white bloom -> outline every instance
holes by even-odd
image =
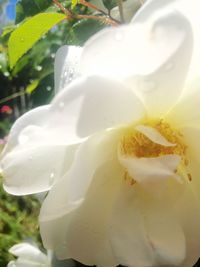
[[[152,0],[147,2],[129,25],[104,30],[89,40],[83,49],[80,60],[80,68],[74,76],[80,76],[70,83],[57,95],[49,106],[41,107],[27,113],[16,122],[11,131],[6,148],[3,152],[1,164],[5,176],[4,187],[8,192],[19,195],[42,192],[51,189],[43,204],[40,216],[40,225],[42,237],[46,248],[54,250],[60,259],[73,258],[86,264],[107,267],[121,265],[134,267],[167,266],[191,267],[200,256],[200,200],[199,160],[200,108],[199,70],[200,52],[200,18],[198,12],[199,0],[172,0],[166,1]],[[65,49],[61,50],[56,65],[58,69],[62,53],[66,56]]]
[[[8,267],[51,267],[50,260],[47,255],[46,255],[42,252],[36,247],[28,243],[21,243],[16,245],[15,245],[8,251],[13,255],[18,257],[16,261],[12,261],[8,263]]]

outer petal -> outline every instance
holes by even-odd
[[[5,156],[1,162],[3,172],[4,182],[4,189],[8,192],[15,195],[23,195],[43,192],[49,190],[57,180],[59,180],[68,169],[72,161],[74,153],[74,147],[70,147],[55,145],[43,145],[39,144],[35,145],[34,144],[23,147],[20,147],[9,153]]]
[[[59,133],[59,138],[65,140],[66,144],[72,143],[76,143],[82,139],[96,132],[112,127],[132,122],[141,118],[144,114],[144,108],[140,101],[131,89],[127,87],[123,84],[106,78],[94,76],[93,77],[81,78],[72,83],[54,99],[51,106],[50,113],[51,118],[50,119],[47,128],[51,130],[54,129],[57,124],[62,127]]]
[[[177,7],[189,20],[192,26],[193,33],[194,39],[194,46],[193,53],[188,76],[188,80],[192,81],[195,78],[200,77],[199,63],[200,61],[200,48],[199,50],[200,44],[200,19],[198,10],[199,9],[195,7],[198,7],[199,3],[197,0],[192,0],[188,2],[187,0],[182,0],[182,2],[178,3],[177,2]]]
[[[48,105],[40,107],[39,107],[32,110],[26,113],[17,120],[12,127],[8,137],[7,143],[2,153],[1,154],[1,158],[7,153],[15,147],[21,140],[23,143],[23,137],[20,141],[19,137],[21,133],[26,127],[30,125],[33,126],[40,126],[44,125],[47,119],[49,107]]]
[[[1,156],[1,166],[4,178],[4,188],[9,192],[16,195],[36,193],[45,191],[52,187],[55,180],[62,176],[65,171],[69,166],[73,157],[74,148],[67,149],[64,145],[60,145],[59,135],[51,134],[49,131],[45,130],[45,123],[47,123],[49,106],[38,108],[27,113],[17,120],[11,130],[8,140],[8,142]]]
[[[180,3],[180,1],[178,0],[170,0],[166,1],[154,0],[147,0],[149,1],[145,1],[145,2],[135,15],[132,20],[132,23],[146,23],[148,19],[149,20],[154,16],[156,12],[158,12],[163,11],[161,10],[171,7],[169,8],[173,8],[177,2]]]
[[[49,220],[43,219],[43,215],[50,210],[52,201],[49,202],[49,195],[41,211],[40,222],[40,227],[44,245],[48,248],[54,249],[59,259],[73,258],[87,265],[92,265],[113,267],[117,265],[117,263],[114,258],[107,237],[107,223],[111,210],[113,202],[115,198],[116,192],[119,188],[119,183],[121,180],[121,176],[123,172],[119,167],[119,165],[113,164],[112,162],[108,162],[100,168],[95,174],[93,178],[92,184],[89,189],[82,205],[72,211],[70,211],[61,217]],[[56,193],[54,190],[54,197],[58,199],[58,193],[60,196],[63,184],[57,187]],[[59,230],[57,226],[57,225],[59,225]]]
[[[144,190],[137,184],[131,186],[125,183],[118,197],[118,199],[113,210],[112,219],[110,223],[110,238],[113,251],[120,263],[125,266],[131,266],[135,267],[140,266],[149,266],[178,265],[184,260],[185,254],[185,241],[183,232],[170,205],[167,204],[168,199],[155,199]]]
[[[55,250],[59,259],[70,258],[74,258],[88,265],[96,264],[103,267],[104,266],[113,267],[117,265],[113,257],[107,237],[107,222],[114,199],[120,185],[123,174],[123,170],[114,158],[116,157],[116,142],[118,141],[115,135],[107,133],[103,139],[98,135],[89,139],[87,145],[83,144],[82,149],[77,154],[77,161],[72,169],[70,177],[66,177],[53,187],[43,204],[40,217],[40,227],[43,240],[45,246]],[[92,153],[97,147],[96,155]],[[76,198],[82,199],[81,203]],[[81,182],[83,180],[85,180],[85,184]],[[59,222],[59,230],[57,227]],[[78,183],[80,179],[80,186]]]
[[[191,30],[186,19],[181,14],[171,11],[167,13],[155,13],[153,19],[142,24],[141,23],[119,27],[112,29],[107,29],[100,32],[93,37],[85,44],[81,58],[82,70],[84,74],[99,74],[120,79],[134,76],[135,75],[148,75],[155,71],[161,66],[175,53],[179,53],[180,46],[183,47],[182,56],[185,58],[181,58],[185,63],[184,70],[189,61],[191,53],[188,49],[191,50]],[[180,64],[177,72],[182,70],[182,64]],[[188,55],[184,55],[186,51]]]
[[[185,260],[180,266],[180,267],[184,267],[193,266],[197,261],[199,257],[200,237],[199,224],[200,226],[200,205],[199,198],[196,197],[193,191],[189,185],[187,184],[185,188],[185,190],[176,205],[176,210],[175,208],[176,215],[179,219],[180,223],[181,224],[185,235],[186,241],[186,255]]]
[[[83,74],[100,74],[104,76],[114,77],[125,81],[140,94],[151,116],[158,116],[168,111],[177,100],[183,88],[190,61],[192,49],[192,35],[190,26],[187,20],[179,13],[169,9],[167,13],[155,13],[152,19],[142,24],[135,24],[117,28],[104,30],[89,40],[86,44],[83,51],[81,61]]]
[[[195,79],[192,81],[188,82],[184,91],[176,105],[170,111],[167,115],[166,113],[166,119],[168,120],[181,130],[181,128],[189,127],[193,128],[197,127],[200,123],[200,111],[199,107],[200,103],[200,79],[198,78],[199,79]]]
[[[88,140],[81,144],[77,150],[73,163],[70,169],[59,183],[55,184],[51,191],[48,195],[43,205],[42,210],[45,210],[42,215],[42,220],[48,220],[56,218],[61,216],[67,213],[72,209],[77,208],[85,198],[86,194],[92,183],[94,174],[99,167],[107,162],[114,160],[117,161],[117,145],[119,141],[121,134],[121,130],[115,129],[96,134],[88,139]],[[56,204],[55,206],[54,199],[57,194]],[[63,194],[58,193],[62,189],[63,189]],[[47,204],[52,208],[45,208]]]
[[[187,17],[191,24],[193,33],[194,41],[194,47],[191,64],[190,63],[189,74],[188,79],[193,81],[194,77],[199,77],[200,74],[199,69],[200,53],[199,49],[200,43],[200,19],[198,9],[199,8],[195,8],[199,5],[198,0],[193,0],[189,1],[185,0],[170,0],[166,1],[154,0],[148,0],[133,18],[132,22],[134,23],[137,22],[141,23],[145,22],[151,18],[155,11],[158,11],[163,9],[167,7],[170,7],[175,9],[179,11]]]
[[[82,48],[77,46],[63,46],[57,51],[55,59],[54,71],[55,73],[55,93],[57,93],[61,90],[65,88],[70,82],[78,76],[79,76],[79,63],[80,57],[82,50]]]
[[[69,178],[68,183],[68,192],[69,202],[74,203],[80,203],[80,201],[84,200],[87,191],[91,184],[94,175],[96,170],[100,166],[109,161],[113,160],[117,160],[117,145],[121,137],[122,131],[123,130],[113,129],[102,134],[98,134],[91,138],[86,142],[82,144],[77,152],[77,154],[73,164],[68,173]]]
[[[28,260],[34,261],[39,263],[43,263],[47,262],[47,256],[43,253],[36,247],[28,243],[21,243],[16,245],[15,245],[8,251],[11,253],[16,256],[21,257]]]

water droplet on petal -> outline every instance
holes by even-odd
[[[49,180],[49,185],[52,186],[54,182],[55,175],[54,172],[51,172]]]
[[[28,143],[26,142],[30,139],[29,138],[27,135],[23,134],[21,134],[18,139],[19,143],[19,144],[24,145],[22,144]]]

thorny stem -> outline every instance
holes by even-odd
[[[123,9],[123,1],[122,0],[118,0],[118,5],[120,17],[121,21],[124,22],[124,18]]]
[[[100,12],[104,12],[103,14],[106,16],[102,17],[104,16],[85,15],[74,14],[68,9],[64,7],[63,6],[58,0],[53,0],[54,4],[59,7],[59,8],[66,16],[68,20],[75,19],[89,19],[98,20],[102,22],[110,25],[115,26],[119,25],[120,22],[119,22],[112,18],[108,16],[105,12],[99,9],[95,6],[90,3],[89,3],[84,0],[80,0],[80,3],[88,7],[90,7],[94,8]]]

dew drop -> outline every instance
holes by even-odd
[[[65,70],[63,75],[65,78],[68,74],[67,70]]]
[[[55,53],[52,53],[51,56],[51,58],[55,58]]]
[[[49,184],[50,186],[53,185],[55,176],[54,172],[51,172],[49,180]]]
[[[46,89],[47,91],[51,91],[52,89],[52,87],[51,86],[47,86]]]
[[[20,42],[24,42],[25,40],[22,36],[20,39]]]
[[[41,71],[42,70],[42,66],[39,65],[34,68],[38,71]]]
[[[4,72],[4,76],[7,77],[9,76],[9,72],[5,71],[7,72]]]
[[[27,143],[27,142],[29,139],[27,135],[21,134],[23,135],[20,135],[18,139],[19,143],[19,144],[23,145],[23,144]]]

